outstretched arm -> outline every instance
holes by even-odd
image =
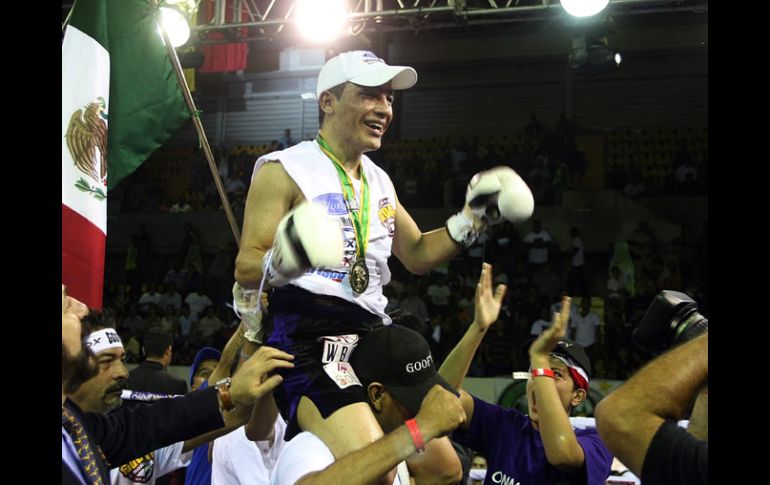
[[[440,228],[426,233],[422,232],[410,215],[397,199],[397,206],[395,218],[395,233],[391,250],[410,272],[417,274],[423,274],[438,265],[450,259],[463,248],[451,239],[446,228]]]
[[[690,434],[699,440],[708,442],[708,388],[706,385],[699,393],[696,399],[691,413],[687,430]]]
[[[640,476],[650,443],[658,430],[666,419],[679,419],[683,417],[693,399],[708,377],[708,332],[656,358],[635,374],[624,384],[600,401],[595,411],[598,432],[609,448],[634,474]]]
[[[502,302],[506,289],[506,285],[498,285],[493,294],[492,273],[492,265],[483,262],[480,278],[476,290],[474,320],[462,338],[449,354],[439,370],[439,374],[461,394],[461,401],[468,418],[464,426],[468,426],[471,421],[473,412],[473,400],[467,393],[460,388],[470,366],[474,355],[482,341],[488,329],[498,318]]]
[[[498,318],[503,298],[506,291],[506,285],[498,285],[494,292],[492,281],[492,265],[483,262],[480,278],[476,290],[474,319],[463,337],[452,350],[444,361],[439,371],[440,375],[455,388],[459,390],[470,366],[474,355],[487,331]]]
[[[583,467],[585,462],[585,454],[577,438],[556,386],[556,379],[572,380],[568,375],[564,376],[557,374],[555,378],[543,377],[534,377],[532,385],[537,402],[538,425],[547,459],[550,464],[566,472],[575,473]],[[542,333],[529,348],[530,362],[532,368],[550,368],[550,354],[556,346],[559,340],[565,336],[570,313],[571,299],[566,296],[562,298],[560,313],[554,313],[553,324]],[[581,393],[585,396],[585,390],[579,389],[574,393]]]
[[[378,479],[384,476],[400,462],[406,459],[417,450],[406,425],[401,425],[393,431],[362,449],[349,453],[323,470],[305,475],[295,483],[305,485],[334,485],[342,483],[352,485],[373,483]],[[426,396],[415,419],[426,442],[450,432],[465,420],[465,414],[456,397],[451,393],[436,384]]]
[[[252,441],[270,441],[272,445],[275,435],[275,423],[278,417],[278,409],[274,399],[272,393],[267,393],[256,401],[253,407],[249,421],[245,426],[245,433],[247,438]]]
[[[242,322],[225,345],[222,351],[221,356],[210,376],[207,381],[209,386],[213,386],[222,379],[231,376],[231,369],[239,357],[239,353],[244,341],[244,327]]]

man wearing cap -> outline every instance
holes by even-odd
[[[451,387],[437,372],[427,341],[415,331],[398,325],[389,325],[374,330],[361,339],[350,360],[357,372],[348,374],[345,385],[359,387],[366,393],[368,405],[386,435],[368,446],[337,459],[326,444],[311,432],[302,432],[286,445],[278,460],[271,479],[271,485],[316,484],[341,484],[352,485],[372,483],[385,475],[393,466],[398,468],[396,484],[406,485],[410,483],[406,463],[422,459],[419,453],[432,438],[448,433],[465,420],[465,412]]]
[[[460,398],[468,419],[452,436],[454,440],[483,454],[488,459],[488,469],[484,483],[518,483],[522,485],[559,484],[603,485],[610,473],[612,456],[594,429],[574,429],[569,420],[571,410],[585,400],[589,384],[590,362],[581,346],[564,337],[570,313],[570,298],[563,296],[560,314],[555,312],[553,325],[545,330],[530,346],[530,379],[527,385],[529,417],[515,409],[506,409],[471,396],[460,388],[473,356],[489,327],[496,321],[506,288],[501,284],[492,292],[492,266],[484,263],[476,294],[474,320],[466,333],[444,362],[439,373],[460,391]]]
[[[115,410],[123,404],[121,393],[124,388],[128,373],[124,364],[125,352],[120,336],[114,329],[105,327],[98,320],[92,324],[92,332],[86,337],[85,344],[94,353],[99,369],[98,374],[81,384],[70,397],[84,412],[106,413]],[[128,462],[110,470],[110,480],[113,485],[141,483],[154,484],[157,478],[189,464],[192,452],[184,449],[185,443],[178,442],[172,445],[152,451],[142,456],[136,457]],[[93,313],[86,318],[92,317]]]
[[[285,383],[275,393],[277,403],[288,424],[286,439],[291,440],[301,429],[315,433],[339,458],[381,437],[383,433],[368,406],[362,387],[338,385],[349,374],[348,358],[360,337],[390,321],[384,311],[387,301],[381,289],[391,278],[387,262],[393,252],[409,271],[420,275],[457,254],[462,247],[471,245],[488,223],[526,219],[532,212],[532,195],[524,182],[510,169],[497,168],[473,178],[466,198],[474,203],[448,219],[446,227],[423,233],[398,199],[389,176],[364,154],[380,148],[382,139],[393,118],[393,91],[411,88],[418,79],[414,69],[407,66],[390,66],[369,51],[349,51],[329,59],[319,73],[317,88],[320,128],[317,139],[262,156],[256,162],[246,204],[240,249],[236,262],[235,275],[238,285],[255,293],[265,283],[274,289],[271,297],[272,333],[267,332],[267,344],[297,356],[295,370],[283,374]],[[462,476],[458,460],[453,473],[447,473],[450,481]],[[342,238],[342,248],[334,249]],[[454,453],[448,441],[444,445]]]

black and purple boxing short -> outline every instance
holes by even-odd
[[[383,325],[382,318],[355,304],[336,297],[316,294],[292,285],[273,289],[269,307],[270,320],[267,324],[266,332],[269,336],[264,344],[294,355],[294,368],[279,370],[284,380],[273,392],[279,411],[288,424],[285,436],[287,442],[301,431],[297,421],[297,410],[301,396],[307,396],[315,405],[324,419],[340,408],[359,402],[368,402],[363,387],[354,383],[355,378],[349,379],[345,371],[349,357],[359,338]]]

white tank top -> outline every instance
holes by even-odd
[[[327,207],[329,215],[338,217],[342,223],[345,237],[345,250],[344,257],[339,266],[332,268],[313,268],[300,278],[293,280],[292,284],[314,293],[335,296],[357,304],[367,310],[382,317],[385,324],[390,324],[390,319],[384,312],[387,301],[381,290],[392,278],[387,263],[390,254],[395,227],[396,199],[394,186],[387,173],[377,166],[366,156],[362,155],[362,166],[368,182],[370,194],[369,225],[369,240],[366,251],[366,264],[369,271],[369,286],[361,296],[352,291],[347,275],[356,257],[356,241],[353,223],[346,206],[338,174],[331,161],[321,150],[316,141],[304,141],[290,148],[260,156],[254,168],[254,175],[268,160],[278,160],[302,192],[306,200],[319,202]],[[356,196],[360,198],[360,184],[355,180]]]

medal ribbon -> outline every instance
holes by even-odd
[[[369,236],[369,190],[367,181],[362,165],[360,168],[360,173],[362,182],[361,195],[360,199],[362,202],[358,210],[354,209],[356,200],[354,187],[347,173],[329,145],[319,132],[317,141],[322,151],[332,162],[338,174],[340,181],[347,208],[353,222],[354,226],[357,245],[357,257],[364,258],[367,247]]]

